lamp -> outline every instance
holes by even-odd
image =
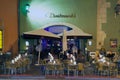
[[[25,8],[27,13],[28,12],[29,14],[30,10],[29,12],[30,5],[28,4],[27,3]]]
[[[26,50],[27,50],[29,46],[29,42],[27,41],[25,42],[26,46]]]
[[[92,45],[92,41],[90,39],[88,42],[89,47],[90,46]]]

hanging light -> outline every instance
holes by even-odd
[[[88,42],[89,47],[90,46],[92,45],[92,41],[90,39]]]
[[[29,13],[30,11],[29,12],[30,5],[28,4],[26,4],[26,9],[25,7],[26,11],[27,12]]]
[[[29,42],[27,41],[25,42],[26,46],[26,50],[28,50],[29,44]]]

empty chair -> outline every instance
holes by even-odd
[[[101,75],[108,75],[109,73],[109,66],[101,62],[98,63],[98,67],[97,71],[98,69],[98,74]]]
[[[55,75],[55,65],[51,64],[47,64],[46,67],[45,75],[51,75],[49,74]]]
[[[83,76],[84,74],[84,64],[82,63],[78,63],[77,74],[78,77],[79,73],[80,72]]]
[[[68,77],[70,74],[71,71],[75,77],[76,76],[77,70],[77,65],[70,64],[72,65],[68,65]]]
[[[110,66],[109,70],[109,74],[114,76],[118,75],[118,71],[117,67],[115,63],[114,63],[110,64],[109,68]]]
[[[62,64],[57,64],[56,63],[55,68],[56,75],[63,75],[64,73],[64,68]]]

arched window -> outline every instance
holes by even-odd
[[[63,32],[63,30],[70,31],[68,30],[72,30],[73,29],[65,25],[52,25],[50,26],[49,26],[45,28],[44,29],[55,34],[58,34]]]

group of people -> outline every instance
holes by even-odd
[[[39,41],[39,44],[35,46],[31,45],[29,46],[27,52],[28,54],[32,54],[34,58],[34,64],[36,60],[37,62],[39,53],[40,53],[40,59],[44,59],[49,58],[49,53],[51,53],[52,54],[54,58],[62,58],[63,60],[68,59],[75,58],[73,59],[77,62],[84,62],[85,60],[85,58],[81,52],[82,52],[82,50],[78,50],[78,48],[75,44],[71,44],[68,46],[68,50],[63,52],[62,51],[61,49],[60,51],[60,47],[56,47],[54,44],[55,48],[51,47],[46,47],[46,49],[44,49],[42,48],[42,44],[41,43],[43,42]]]
[[[100,62],[107,63],[105,62],[110,62],[111,61],[112,63],[115,56],[115,53],[109,50],[110,51],[106,51],[106,50],[103,46],[101,49],[96,51],[95,53],[95,57],[89,61],[92,63],[96,62],[95,61]]]
[[[82,50],[78,50],[76,46],[74,45],[72,48],[66,51],[64,51],[64,53],[60,55],[60,58],[63,60],[72,60],[76,62],[77,63],[84,63],[85,61],[85,57],[82,52]]]

